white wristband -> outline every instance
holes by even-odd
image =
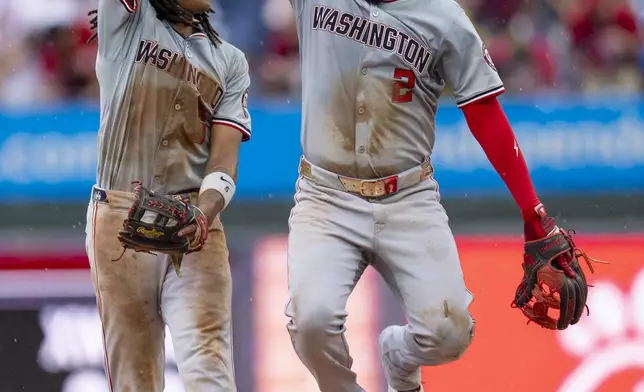
[[[224,210],[232,199],[234,195],[236,188],[235,182],[228,174],[221,172],[214,172],[207,175],[202,182],[199,193],[199,196],[209,189],[215,190],[223,196],[224,200]]]

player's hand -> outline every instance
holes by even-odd
[[[198,232],[199,232],[201,227],[205,224],[205,228],[209,227],[209,221],[205,212],[201,209],[192,205],[190,208],[194,209],[196,218],[192,224],[188,225],[180,230],[177,234],[180,237],[187,237],[194,236]],[[201,218],[201,223],[200,220],[200,216]]]
[[[536,211],[535,218],[525,220],[525,246],[523,266],[524,276],[517,290],[512,305],[521,309],[528,320],[536,323],[545,328],[562,330],[578,322],[587,306],[588,285],[583,271],[579,263],[579,259],[584,259],[591,272],[594,272],[591,262],[598,261],[588,257],[585,253],[576,247],[569,233],[565,230],[557,227],[554,218],[548,216],[542,206],[540,211]],[[553,313],[558,310],[558,314]]]
[[[199,208],[195,206],[190,206],[194,217],[193,222],[177,232],[177,237],[186,237],[190,245],[187,253],[195,252],[201,250],[207,239],[209,226],[209,222],[204,212]]]
[[[192,207],[197,209],[205,219],[206,223],[206,228],[209,227],[209,223],[214,221],[223,208],[224,204],[223,196],[215,190],[208,190],[199,197],[199,207]],[[201,226],[204,224],[196,221],[180,230],[177,235],[181,237],[188,237],[201,232]]]

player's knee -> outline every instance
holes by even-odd
[[[453,361],[461,357],[465,352],[471,343],[474,333],[474,321],[466,309],[458,309],[454,308],[442,313],[439,318],[431,320],[426,326],[429,333],[426,335],[421,334],[413,336],[415,340],[420,347],[420,352],[426,352],[434,358],[437,351],[440,362],[445,363]]]
[[[313,307],[305,311],[298,312],[292,322],[298,338],[308,345],[315,344],[324,344],[324,341],[330,336],[338,333],[343,323],[342,319],[336,316],[336,312],[328,306],[322,305]]]
[[[469,346],[473,337],[473,325],[453,323],[453,329],[449,329],[445,334],[445,338],[439,342],[439,350],[446,362],[455,360],[461,357],[465,352]]]

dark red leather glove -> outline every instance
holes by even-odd
[[[569,232],[558,227],[555,222],[554,218],[548,216],[543,205],[539,205],[535,210],[534,218],[526,217],[524,228],[525,241],[523,266],[524,276],[516,292],[512,305],[521,309],[528,320],[550,329],[564,329],[578,322],[587,306],[588,283],[578,260],[579,256],[585,260],[591,272],[594,272],[591,262],[598,261],[590,258],[582,251],[576,247]],[[550,310],[558,310],[558,317],[555,312]]]

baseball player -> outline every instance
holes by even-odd
[[[99,0],[93,23],[98,39],[97,75],[100,85],[101,114],[98,141],[97,183],[93,188],[87,218],[87,245],[103,333],[106,371],[111,392],[161,392],[164,388],[164,336],[166,324],[171,332],[180,376],[188,392],[235,391],[231,337],[231,279],[226,242],[219,215],[234,195],[240,142],[250,139],[251,129],[246,100],[250,83],[247,62],[242,52],[221,40],[209,22],[210,0]],[[182,237],[190,246],[178,274],[172,269],[171,256],[156,252],[152,254],[124,251],[118,238],[124,223],[136,219],[137,204],[165,209],[180,222],[173,226],[181,228],[167,241],[176,245]],[[157,228],[169,219],[159,218],[146,226],[142,222],[135,232],[152,241],[166,236]],[[133,191],[132,181],[140,181],[147,189]]]
[[[291,319],[287,327],[299,358],[314,376],[322,392],[362,392],[351,369],[352,361],[344,336],[347,299],[367,266],[374,267],[404,304],[408,325],[386,327],[377,342],[389,391],[422,391],[420,366],[440,365],[456,360],[465,352],[474,334],[474,322],[468,310],[473,297],[465,285],[455,242],[440,200],[431,160],[435,136],[435,117],[439,97],[447,85],[451,88],[472,132],[516,200],[525,222],[524,276],[513,301],[529,319],[545,327],[563,329],[578,321],[586,302],[587,285],[570,236],[547,215],[536,194],[523,157],[512,130],[496,97],[505,90],[484,44],[463,10],[453,0],[291,0],[297,23],[300,46],[303,83],[302,156],[294,208],[289,219],[288,270],[290,300],[285,313]],[[547,313],[550,308],[562,308],[559,316]],[[541,291],[545,280],[552,291]]]

